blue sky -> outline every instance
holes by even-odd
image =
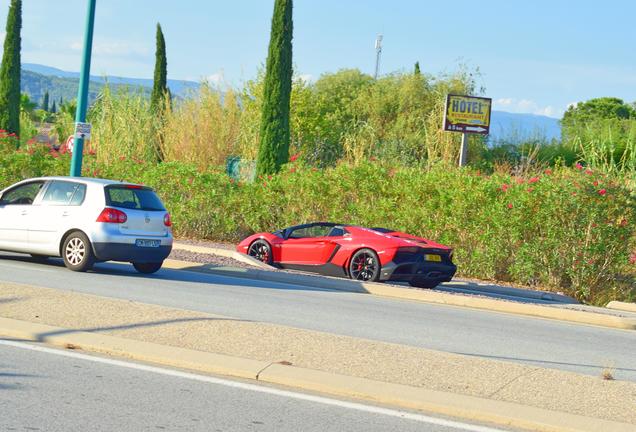
[[[636,33],[633,29],[633,19],[636,15],[636,2],[625,0],[588,1],[542,0],[423,1],[409,0],[296,0],[294,6],[294,62],[298,74],[314,79],[325,73],[355,67],[372,74],[375,60],[374,42],[377,34],[384,35],[381,73],[411,69],[418,60],[423,71],[436,74],[455,71],[461,63],[481,70],[481,83],[500,110],[541,114],[559,117],[570,103],[602,96],[616,96],[630,102],[636,101]],[[198,0],[97,0],[97,8],[92,73],[149,78],[153,72],[155,23],[161,22],[167,41],[169,78],[196,80],[206,77],[213,81],[235,86],[254,76],[266,57],[273,0],[204,1]],[[23,0],[23,62],[44,64],[66,70],[79,70],[87,0]],[[10,0],[0,0],[0,26],[3,31]]]

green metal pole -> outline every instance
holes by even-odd
[[[90,69],[92,49],[93,33],[95,12],[96,0],[88,0],[88,7],[82,64],[82,68],[79,85],[77,102],[76,123],[84,123],[86,119],[88,92],[90,77]],[[84,139],[75,137],[74,141],[72,161],[70,171],[70,176],[77,177],[81,177],[82,160],[83,152]]]

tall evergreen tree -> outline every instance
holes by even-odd
[[[63,98],[64,97],[60,96],[59,103],[58,105],[61,107],[63,104]]]
[[[415,64],[414,71],[414,75],[418,76],[421,75],[420,67],[419,62],[418,60]]]
[[[42,108],[43,110],[48,112],[49,110],[49,93],[47,90],[44,95],[42,106]]]
[[[292,83],[292,44],[293,30],[292,11],[293,7],[292,0],[275,0],[274,11],[272,21],[268,56],[267,60],[260,130],[260,144],[257,165],[257,175],[276,173],[284,163],[288,161],[289,154],[290,132],[289,118],[290,112],[290,102]]]
[[[167,90],[167,63],[165,41],[163,33],[160,24],[157,24],[156,39],[156,53],[153,88],[151,98],[151,108],[157,113],[164,108],[165,98]]]
[[[53,101],[53,103],[51,107],[50,112],[54,114],[57,112],[56,101]]]
[[[6,33],[4,43],[4,52],[0,69],[0,128],[12,133],[19,135],[20,98],[21,100],[20,85],[21,61],[20,57],[21,51],[22,4],[22,0],[11,0],[10,6],[7,18]]]

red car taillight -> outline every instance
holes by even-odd
[[[166,213],[164,217],[164,225],[167,227],[171,227],[172,225],[171,218],[169,213]]]
[[[105,208],[98,217],[96,221],[106,223],[116,223],[121,224],[127,222],[127,215],[122,211],[116,209],[110,208]]]

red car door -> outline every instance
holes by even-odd
[[[314,265],[324,264],[335,246],[325,237],[309,237],[311,238],[288,239],[281,244],[281,264],[291,264]]]

